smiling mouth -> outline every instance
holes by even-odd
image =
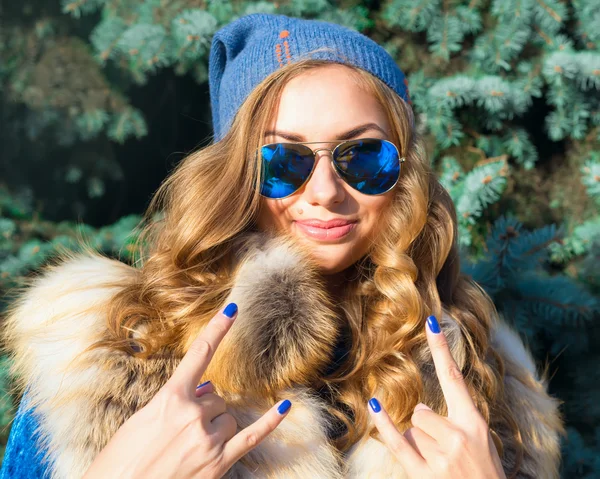
[[[338,224],[333,223],[315,222],[305,221],[307,222],[295,222],[299,230],[304,234],[310,238],[322,241],[334,241],[342,238],[350,234],[354,229],[356,225],[356,222],[337,222]]]

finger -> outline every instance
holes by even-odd
[[[201,417],[203,425],[207,428],[212,421],[218,416],[226,412],[226,404],[223,398],[213,393],[209,393],[201,396],[197,401],[198,405],[201,409]]]
[[[230,303],[225,309],[218,313],[213,317],[194,341],[169,380],[168,383],[177,388],[190,393],[194,390],[199,381],[211,360],[219,344],[232,325],[233,321],[237,314],[237,305]]]
[[[210,393],[214,392],[214,388],[212,383],[209,381],[207,381],[203,383],[196,387],[195,395],[198,397],[202,396],[203,394]]]
[[[426,406],[421,404],[416,407],[411,419],[413,425],[435,440],[443,449],[447,444],[447,439],[451,438],[457,430],[448,420],[448,419],[437,414]]]
[[[425,477],[427,469],[426,463],[423,457],[414,449],[403,435],[399,432],[389,416],[377,400],[376,398],[372,398],[369,402],[369,412],[374,423],[381,435],[384,442],[405,469],[410,472],[416,477]]]
[[[224,443],[228,441],[236,434],[238,426],[236,420],[231,414],[227,413],[223,413],[214,418],[211,423],[209,430],[218,437],[220,441]]]
[[[441,450],[439,443],[429,435],[417,427],[413,427],[404,432],[404,436],[412,447],[428,462],[435,461],[436,457],[439,457]]]
[[[427,318],[426,334],[428,342],[432,355],[437,375],[445,398],[448,409],[448,417],[457,417],[461,416],[466,417],[472,413],[476,409],[461,372],[458,366],[453,358],[446,339],[445,335],[441,329],[436,318],[432,315]]]
[[[228,468],[236,462],[243,456],[263,441],[268,435],[274,431],[287,415],[291,406],[291,402],[287,399],[275,405],[254,423],[242,430],[228,441],[225,444],[223,452],[223,461],[227,468]]]

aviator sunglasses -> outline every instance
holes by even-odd
[[[305,145],[317,143],[332,143],[336,141],[289,143],[273,143],[264,145],[257,149],[256,155],[262,154],[261,196],[273,199],[282,199],[294,194],[310,179],[316,165],[316,153],[322,149],[332,152],[331,160],[335,173],[350,186],[361,193],[369,195],[380,195],[392,189],[399,180],[401,165],[406,159],[400,157],[398,149],[392,142],[383,139],[365,138],[341,142],[333,150],[326,148],[312,149]]]

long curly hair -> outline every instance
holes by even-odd
[[[432,172],[423,143],[416,131],[412,108],[382,81],[360,68],[345,65],[361,86],[374,95],[387,113],[393,134],[392,139],[406,160],[376,241],[365,258],[355,265],[358,274],[346,287],[341,305],[351,336],[351,349],[342,366],[323,380],[339,403],[329,411],[345,425],[344,433],[335,439],[337,448],[345,452],[365,435],[377,436],[376,428],[370,426],[366,404],[375,392],[396,424],[409,423],[415,405],[425,397],[422,369],[416,358],[427,346],[423,318],[432,313],[441,318],[444,311],[455,320],[466,345],[466,359],[463,374],[475,402],[485,419],[509,426],[518,442],[519,430],[511,411],[502,401],[503,360],[490,348],[490,330],[497,313],[492,301],[482,288],[460,272],[457,244],[457,219],[453,201]],[[233,256],[236,238],[254,228],[260,203],[259,186],[260,159],[254,157],[277,110],[280,95],[287,82],[309,70],[327,66],[330,61],[307,59],[286,65],[270,75],[253,90],[238,111],[225,138],[193,152],[183,159],[156,192],[144,216],[144,229],[140,235],[139,280],[113,297],[108,326],[113,338],[105,344],[146,358],[169,344],[184,347],[185,340],[220,309],[232,287],[234,268]],[[141,350],[132,347],[130,334],[141,321],[152,325],[152,333],[135,339]],[[441,393],[428,405],[441,414],[447,410]]]

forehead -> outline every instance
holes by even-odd
[[[333,65],[316,68],[290,80],[282,92],[276,117],[272,121],[272,126],[279,130],[291,131],[309,137],[333,135],[337,132],[347,131],[357,125],[372,122],[378,124],[387,131],[389,127],[386,114],[378,99],[358,81],[353,71],[342,65]]]

